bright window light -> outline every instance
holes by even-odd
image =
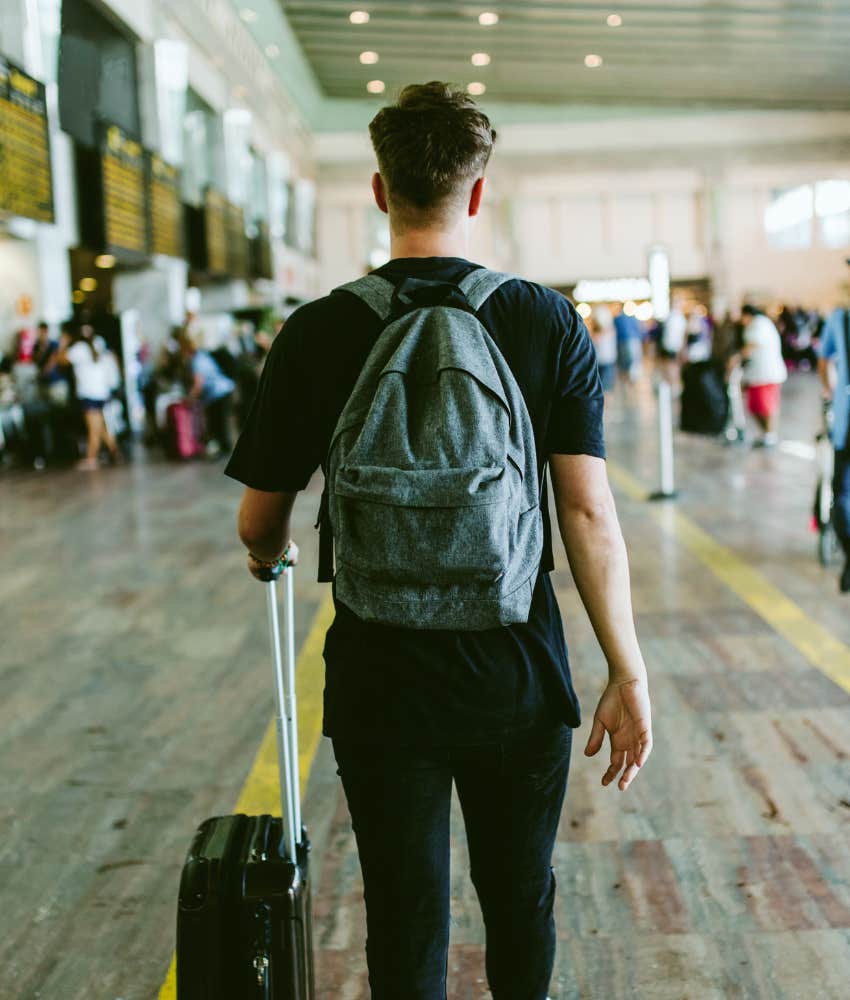
[[[373,65],[379,63],[379,53],[372,51],[365,51],[360,54],[359,59],[362,65]]]
[[[486,91],[486,85],[482,82],[471,82],[466,89],[468,93],[473,96],[482,96]]]
[[[472,64],[478,67],[488,66],[491,62],[491,56],[487,53],[479,52],[473,54],[471,58]]]
[[[811,220],[813,216],[814,200],[814,193],[811,185],[801,185],[775,194],[765,213],[765,229],[770,234],[775,234]]]
[[[827,180],[817,184],[815,191],[815,211],[818,217],[824,218],[850,211],[850,181],[842,180]]]
[[[499,23],[499,15],[494,12],[484,12],[479,15],[479,23],[483,26],[494,26]]]
[[[357,25],[361,25],[369,23],[370,19],[370,15],[368,12],[360,10],[355,10],[350,14],[349,19],[352,24]]]

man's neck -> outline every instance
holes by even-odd
[[[468,231],[466,225],[448,233],[435,230],[409,230],[402,233],[391,235],[391,259],[440,257],[453,258],[466,258],[468,254]]]

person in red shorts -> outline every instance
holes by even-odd
[[[744,345],[742,351],[747,400],[747,406],[762,431],[762,436],[754,442],[754,447],[774,447],[778,442],[777,431],[781,397],[781,386],[787,379],[787,369],[782,356],[780,336],[774,324],[763,312],[751,305],[745,305],[742,310],[742,321],[744,328]]]

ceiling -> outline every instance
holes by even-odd
[[[570,3],[542,0],[507,4],[493,0],[472,4],[441,0],[408,3],[401,0],[278,0],[326,98],[365,98],[367,81],[384,80],[389,95],[405,83],[444,79],[461,85],[485,83],[487,101],[529,105],[624,105],[657,107],[850,109],[850,0],[613,0]],[[485,10],[499,13],[498,25],[481,27],[477,17]],[[354,8],[369,12],[369,24],[353,25],[348,18]],[[473,67],[470,56],[480,51],[492,56],[489,67]],[[362,51],[378,52],[378,65],[360,65]],[[584,66],[587,55],[602,56],[601,68]],[[606,20],[614,12],[622,17],[622,27],[609,27]]]

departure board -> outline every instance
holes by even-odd
[[[0,210],[51,224],[54,218],[49,137],[44,86],[0,55]]]
[[[205,220],[206,264],[208,272],[212,274],[223,275],[228,274],[228,203],[222,194],[212,188],[207,188],[205,192]]]
[[[155,153],[148,153],[148,201],[150,217],[150,248],[152,253],[175,257],[183,257],[183,213],[180,195],[180,172],[178,168],[168,163]]]
[[[100,153],[103,188],[104,233],[106,248],[111,252],[128,251],[133,254],[147,255],[148,249],[147,214],[146,209],[145,159],[141,144],[127,135],[116,125],[107,125],[104,130],[104,137]]]
[[[228,269],[231,276],[239,278],[247,278],[249,269],[249,245],[245,230],[244,213],[243,208],[228,202],[227,220],[228,238]]]
[[[268,224],[263,221],[256,222],[257,234],[251,242],[251,272],[254,277],[269,279],[273,278],[273,268],[272,251]]]

